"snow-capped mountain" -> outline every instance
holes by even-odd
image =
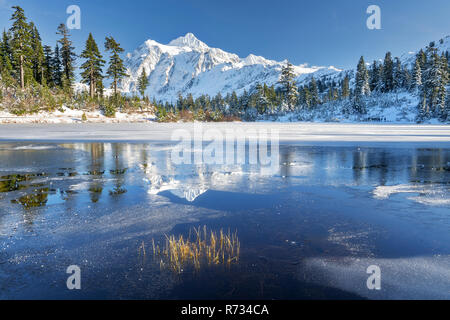
[[[212,48],[195,37],[192,33],[189,33],[172,41],[165,45],[152,40],[148,40],[132,53],[128,53],[125,62],[127,72],[130,76],[122,81],[121,88],[124,93],[136,92],[137,81],[144,68],[149,80],[149,85],[146,93],[149,97],[164,101],[175,102],[180,92],[184,96],[190,93],[195,97],[205,94],[213,96],[220,92],[223,96],[234,91],[239,95],[245,90],[249,91],[255,87],[257,83],[276,84],[279,79],[281,68],[287,61],[279,62],[251,54],[245,58],[241,58],[235,54],[226,52],[217,48]],[[298,66],[294,66],[294,71],[299,82],[309,75],[314,74],[320,75],[340,72],[340,70],[333,67],[311,67],[305,64]]]

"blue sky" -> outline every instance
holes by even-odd
[[[57,25],[67,19],[66,8],[72,4],[80,5],[82,15],[82,29],[72,31],[77,53],[81,52],[90,31],[102,47],[106,35],[111,35],[119,41],[128,53],[150,38],[165,43],[188,32],[192,32],[202,41],[213,47],[218,47],[243,57],[251,53],[275,60],[288,59],[296,64],[308,63],[312,65],[332,65],[342,68],[354,67],[359,57],[364,54],[367,61],[383,57],[388,49],[396,56],[419,48],[433,40],[437,40],[450,33],[450,0],[424,0],[395,1],[335,0],[279,0],[275,1],[263,0],[161,0],[157,1],[147,0],[111,1],[65,0],[0,0],[0,28],[10,28],[11,5],[19,5],[23,7],[27,16],[37,25],[45,44],[55,45]],[[369,30],[366,26],[366,9],[371,3],[381,7],[382,30]]]

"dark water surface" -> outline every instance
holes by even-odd
[[[249,165],[175,165],[170,161],[170,144],[86,143],[61,144],[1,143],[0,151],[0,299],[68,299],[77,298],[100,299],[178,299],[207,298],[253,299],[426,298],[450,299],[450,149],[405,148],[315,147],[281,145],[279,170],[271,176],[262,175],[258,167]],[[227,266],[204,265],[197,271],[187,266],[180,275],[161,267],[159,259],[152,255],[152,239],[162,246],[166,236],[188,236],[191,229],[200,225],[216,231],[229,229],[237,232],[240,243],[240,261]],[[81,268],[82,290],[68,290],[66,268],[76,264]],[[381,290],[368,290],[366,268],[375,264],[381,268]],[[143,255],[142,246],[148,248]]]

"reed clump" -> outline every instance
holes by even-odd
[[[240,243],[236,232],[232,233],[229,231],[225,233],[222,229],[218,232],[209,230],[205,227],[191,228],[189,235],[186,239],[181,235],[177,237],[173,235],[171,236],[166,236],[165,243],[162,248],[152,240],[153,253],[155,260],[159,261],[161,269],[169,269],[178,274],[183,272],[187,267],[192,266],[197,271],[206,265],[225,265],[230,266],[231,264],[239,262],[240,248]]]

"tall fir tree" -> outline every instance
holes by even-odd
[[[33,52],[32,58],[32,62],[33,76],[36,81],[44,86],[46,83],[46,79],[44,76],[44,63],[45,57],[40,35],[36,26],[32,23],[30,23],[31,35],[32,35],[31,44]]]
[[[423,84],[421,88],[421,96],[426,102],[426,114],[427,118],[434,116],[437,116],[438,110],[438,106],[440,98],[440,91],[442,76],[441,60],[437,52],[437,48],[430,45],[426,51],[426,62],[424,70],[422,76],[422,80]]]
[[[362,114],[366,113],[366,109],[364,99],[363,97],[370,94],[369,76],[367,68],[363,57],[361,57],[358,64],[357,69],[355,81],[355,92],[353,104],[353,108],[356,113]]]
[[[185,102],[186,104],[186,108],[192,111],[194,111],[195,104],[194,99],[191,93],[190,92],[186,98]]]
[[[427,57],[423,49],[420,49],[420,50],[416,56],[416,62],[417,60],[419,64],[421,69],[424,70],[425,67],[427,62]]]
[[[279,80],[284,96],[284,101],[286,104],[288,110],[293,110],[297,102],[298,96],[298,90],[296,85],[293,65],[288,61],[287,61],[286,65],[282,68],[281,75]]]
[[[230,111],[232,113],[234,113],[238,111],[239,107],[239,100],[236,92],[234,90],[231,95],[229,103]]]
[[[4,56],[3,51],[3,47],[1,42],[0,45],[0,75],[2,74],[4,69],[3,56]]]
[[[438,115],[441,120],[445,121],[448,117],[447,110],[447,104],[446,106],[447,98],[447,85],[449,81],[448,62],[445,54],[442,54],[440,58],[440,79],[438,87]]]
[[[370,94],[369,74],[363,57],[361,57],[358,64],[357,69],[355,81],[355,95],[362,96]]]
[[[245,88],[243,93],[239,98],[239,105],[241,109],[241,111],[243,111],[245,112],[248,107],[249,101],[249,95],[246,89]]]
[[[4,48],[3,42],[3,38],[2,41],[0,43],[0,74],[2,74],[5,68],[4,58],[7,54],[6,52],[6,48]]]
[[[182,92],[178,92],[178,96],[176,106],[177,104],[177,110],[184,110],[185,107],[184,98],[181,93]],[[144,81],[144,74],[146,79],[146,76],[145,69],[143,69],[140,76],[139,77],[136,86],[137,89],[141,94],[140,89],[140,84],[141,80]],[[144,88],[142,95],[142,97],[145,93],[145,90]]]
[[[57,34],[61,36],[58,42],[61,46],[60,51],[60,55],[62,66],[62,77],[61,81],[64,89],[69,92],[72,90],[72,86],[75,79],[75,63],[76,55],[74,51],[74,48],[70,39],[70,34],[68,29],[65,24],[60,24],[57,29]]]
[[[60,52],[58,44],[55,47],[54,54],[51,62],[52,68],[52,77],[54,85],[60,88],[64,87],[63,86],[63,69],[61,59]]]
[[[310,109],[312,106],[312,97],[309,89],[306,85],[305,87],[303,87],[301,96],[302,102],[302,104],[306,106],[307,109]]]
[[[103,60],[97,45],[91,33],[90,33],[86,42],[85,48],[82,53],[80,57],[87,60],[80,66],[83,71],[81,74],[82,82],[89,85],[89,89],[90,97],[94,98],[96,91],[97,86],[103,87],[102,83],[99,82],[102,80],[102,67],[106,61]]]
[[[383,91],[386,92],[393,90],[394,86],[394,73],[393,75],[394,70],[394,66],[391,53],[387,52],[384,60],[383,67]]]
[[[350,79],[348,75],[347,73],[342,83],[341,96],[344,100],[345,99],[349,98],[350,94]]]
[[[311,105],[314,107],[320,104],[321,102],[319,97],[318,86],[316,81],[314,77],[312,77],[312,78],[309,85],[309,89],[311,96]]]
[[[399,90],[398,89],[402,88],[404,81],[404,75],[400,59],[397,57],[396,57],[394,62],[393,75],[393,89]]]
[[[47,45],[44,45],[43,48],[44,57],[43,68],[44,72],[43,73],[43,77],[47,86],[52,87],[54,86],[53,77],[53,68],[52,70],[53,64],[52,66],[53,60],[53,51],[51,47]]]
[[[402,67],[402,87],[410,91],[412,79],[412,75],[408,67],[406,65]]]
[[[10,78],[12,74],[13,70],[12,64],[11,62],[12,58],[12,54],[10,46],[10,38],[9,33],[4,30],[2,35],[2,39],[0,45],[1,50],[0,51],[0,70],[2,77],[5,81],[5,78]]]
[[[145,68],[143,68],[141,74],[138,79],[137,88],[139,92],[144,99],[145,96],[145,92],[149,84],[149,82],[148,77],[146,73]],[[185,106],[183,102],[181,108],[181,110],[185,109]],[[183,99],[182,96],[181,99]]]
[[[104,91],[103,76],[99,76],[97,80],[95,86],[95,92],[97,96],[101,98],[102,97],[104,96]]]
[[[120,47],[120,44],[116,42],[113,37],[106,37],[105,43],[105,47],[106,51],[110,51],[111,53],[108,70],[107,71],[107,76],[112,79],[113,79],[112,86],[114,90],[114,95],[117,96],[117,89],[119,81],[128,75],[122,59],[121,60],[120,54],[124,52],[124,49]]]
[[[420,62],[418,58],[416,58],[414,66],[413,71],[412,88],[414,89],[419,90],[422,85],[422,70]]]
[[[11,41],[11,49],[13,56],[14,65],[17,71],[18,79],[21,88],[24,89],[25,87],[25,75],[29,70],[31,66],[31,59],[33,54],[31,38],[32,38],[30,27],[25,16],[24,12],[22,8],[18,6],[14,6],[13,9],[15,10],[11,18],[13,22],[10,31],[12,36]]]
[[[369,73],[370,83],[370,89],[371,91],[375,91],[377,89],[379,81],[379,67],[377,61],[373,61],[372,65],[371,65]]]
[[[257,109],[260,114],[264,114],[267,111],[269,103],[268,99],[266,95],[266,89],[267,87],[264,83],[264,86],[259,83],[258,82],[256,86],[257,102]]]

